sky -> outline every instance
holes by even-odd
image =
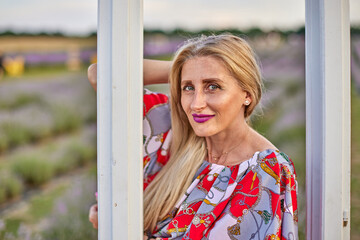
[[[236,27],[240,29],[246,29],[252,27],[259,27],[266,30],[275,28],[282,29],[293,29],[303,25],[305,20],[305,0],[180,0],[144,0],[144,24],[145,28],[156,29],[158,28],[168,30],[177,27],[193,30],[204,28],[225,28]],[[82,35],[87,34],[96,30],[97,22],[97,0],[0,0],[0,31],[8,30],[32,32],[46,31],[53,32],[59,31],[67,34],[76,35]],[[360,25],[360,0],[350,0],[350,16],[353,23]]]

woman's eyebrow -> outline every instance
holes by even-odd
[[[190,80],[181,80],[181,85],[192,84],[192,81]]]
[[[212,82],[225,82],[219,78],[205,78],[201,80],[201,81],[205,83]],[[185,84],[192,83],[192,80],[181,80],[181,84]]]
[[[202,82],[205,83],[210,83],[219,82],[223,83],[224,81],[218,78],[206,78],[208,79],[203,79]]]
[[[223,83],[224,81],[218,78],[205,78],[207,79],[202,79],[202,83],[212,83],[216,82],[219,83],[217,82]],[[193,84],[192,83],[194,82],[191,80],[181,80],[181,85]]]

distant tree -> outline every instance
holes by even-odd
[[[88,36],[89,37],[96,37],[97,35],[97,31],[95,31],[91,32]]]
[[[305,35],[305,26],[303,26],[299,28],[295,33],[296,33],[300,35]]]
[[[358,26],[351,26],[351,30],[350,28],[351,34],[352,36],[359,35],[360,35],[360,25]]]
[[[257,27],[254,27],[250,29],[246,31],[245,30],[245,34],[249,36],[249,37],[253,37],[260,36],[264,34],[264,31],[261,29]]]
[[[6,30],[2,32],[0,32],[0,36],[16,36],[17,34],[10,30]]]

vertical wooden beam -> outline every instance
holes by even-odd
[[[99,208],[99,239],[143,239],[143,206],[142,187],[143,183],[142,170],[142,95],[143,84],[142,80],[143,38],[143,5],[142,0],[98,0],[98,119],[98,176]]]
[[[306,122],[307,160],[306,164],[307,198],[307,239],[350,239],[350,117],[350,36],[349,13],[349,0],[306,0]]]

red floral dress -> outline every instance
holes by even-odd
[[[160,239],[251,239],[298,239],[297,230],[298,219],[297,196],[297,183],[294,166],[288,156],[277,150],[268,149],[264,151],[254,153],[251,159],[234,166],[226,166],[209,163],[205,160],[194,176],[194,180],[176,206],[172,216],[157,223],[156,229],[151,235]],[[171,130],[170,111],[167,96],[162,94],[156,94],[144,89],[144,190],[156,175],[167,162],[169,145],[171,138]]]

